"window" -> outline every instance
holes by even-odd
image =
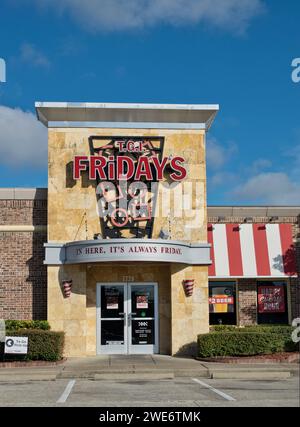
[[[287,290],[286,282],[282,281],[263,281],[257,283],[257,316],[258,324],[288,324]]]
[[[223,281],[224,282],[209,281],[209,319],[211,325],[223,324],[228,325],[236,325],[236,283]]]

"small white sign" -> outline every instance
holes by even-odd
[[[21,337],[11,336],[13,337],[7,336],[5,339],[5,351],[3,351],[7,354],[27,354],[28,350],[28,337]]]

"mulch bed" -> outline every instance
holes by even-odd
[[[65,357],[64,359],[57,361],[52,362],[50,361],[38,361],[40,360],[32,361],[12,361],[0,362],[0,368],[5,368],[32,367],[36,366],[45,367],[49,366],[50,367],[59,365],[63,363],[67,360]]]
[[[300,363],[300,352],[284,352],[282,353],[276,353],[272,354],[251,356],[231,357],[228,356],[224,357],[202,358],[197,357],[196,359],[202,361],[208,362],[231,363],[238,363],[236,364],[243,363]]]

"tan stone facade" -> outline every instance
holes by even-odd
[[[208,332],[208,285],[207,266],[192,266],[168,263],[150,263],[136,262],[128,263],[104,263],[56,266],[48,266],[48,318],[53,330],[64,330],[66,334],[66,355],[73,356],[96,355],[96,283],[113,282],[123,282],[128,275],[136,282],[158,282],[159,332],[159,352],[163,354],[184,354],[193,352],[198,334]],[[187,181],[198,184],[201,190],[193,193],[191,210],[197,207],[198,216],[193,224],[187,212],[183,218],[174,218],[171,207],[171,219],[160,216],[155,217],[152,238],[157,239],[162,228],[168,228],[172,240],[207,243],[205,145],[205,132],[201,130],[160,130],[88,129],[70,129],[50,128],[49,133],[48,228],[48,242],[64,243],[76,240],[90,240],[100,231],[99,220],[96,209],[95,184],[89,181],[85,174],[79,182],[72,179],[72,162],[75,155],[89,155],[88,137],[92,135],[119,136],[156,136],[165,137],[163,156],[181,155],[186,159]],[[186,298],[182,284],[184,279],[195,279],[195,287],[192,297]],[[62,279],[71,278],[73,282],[71,298],[64,298],[62,287]],[[162,205],[164,201],[162,196],[158,204]]]
[[[99,219],[96,208],[95,182],[88,180],[87,174],[83,174],[81,180],[74,180],[72,174],[72,163],[75,155],[90,155],[88,141],[89,136],[133,136],[142,137],[157,136],[165,138],[165,142],[163,156],[181,155],[185,158],[188,175],[186,181],[199,184],[196,198],[196,185],[193,189],[194,193],[192,202],[191,211],[197,207],[199,216],[195,228],[189,227],[192,220],[189,216],[189,210],[185,211],[183,217],[174,217],[173,210],[176,203],[171,199],[171,208],[170,218],[163,218],[159,216],[155,218],[153,234],[152,238],[157,238],[162,227],[168,228],[171,220],[171,239],[192,242],[207,242],[206,174],[205,157],[205,131],[159,130],[152,130],[96,129],[75,129],[49,129],[48,150],[48,241],[60,242],[92,239],[95,233],[100,232]],[[160,192],[158,204],[163,210],[164,201]]]

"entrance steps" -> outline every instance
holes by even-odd
[[[194,376],[204,378],[208,378],[208,373],[207,369],[144,369],[111,369],[92,371],[81,371],[81,372],[70,370],[63,370],[56,378],[84,378],[94,380],[137,380],[135,381],[144,380],[151,381],[167,379],[173,379],[176,377],[192,377]]]

